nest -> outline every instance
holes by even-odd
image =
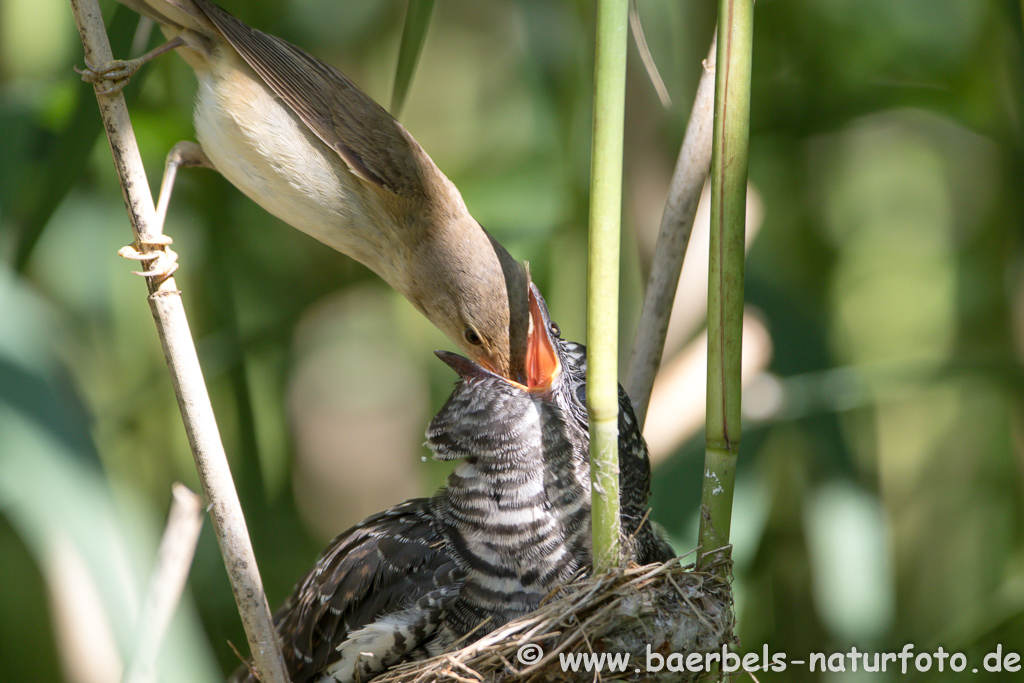
[[[554,592],[536,611],[503,626],[463,648],[425,660],[403,664],[374,679],[374,683],[488,682],[664,680],[679,681],[696,680],[701,674],[679,673],[680,656],[667,660],[672,653],[721,653],[723,645],[735,645],[732,596],[728,583],[714,573],[696,572],[677,558],[665,564],[629,567],[571,582]],[[629,653],[628,664],[613,673],[607,663],[597,675],[593,669],[600,653],[616,654]],[[577,671],[563,664],[576,658]],[[578,657],[590,654],[591,667]]]

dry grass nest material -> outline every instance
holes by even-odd
[[[661,565],[634,566],[571,582],[553,593],[535,612],[507,624],[466,647],[430,659],[401,665],[374,679],[374,683],[480,682],[535,681],[656,680],[695,681],[682,673],[636,674],[635,668],[643,669],[648,650],[667,656],[672,653],[721,652],[722,644],[735,644],[732,596],[728,583],[712,573],[694,571],[692,566],[681,566],[681,557]],[[605,673],[563,671],[559,653],[630,653],[629,664],[623,673]]]

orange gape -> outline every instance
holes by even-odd
[[[560,367],[558,357],[552,345],[549,335],[545,329],[545,322],[535,295],[531,287],[529,302],[530,321],[526,355],[526,366],[527,386],[529,390],[545,390],[549,388]]]

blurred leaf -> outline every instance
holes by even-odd
[[[629,21],[632,34],[646,71],[654,87],[663,106],[668,110],[672,105],[672,101],[647,42],[643,26],[635,0],[631,0],[629,8]]]
[[[17,586],[17,590],[0,590],[0,659],[5,677],[14,680],[33,681],[37,683],[56,683],[62,680],[59,664],[54,657],[55,645],[48,610],[42,607],[47,603],[46,586],[39,570],[23,542],[4,516],[0,513],[0,564],[6,585]]]
[[[59,634],[72,639],[94,628],[123,655],[132,645],[136,617],[146,573],[153,562],[159,525],[145,501],[106,478],[84,416],[82,397],[69,384],[56,347],[64,321],[52,315],[51,325],[39,326],[31,321],[45,305],[31,306],[33,294],[5,280],[0,289],[8,324],[0,342],[0,509],[46,576]],[[187,603],[169,635],[164,652],[172,653],[167,669],[170,680],[210,681],[217,677],[207,641]],[[75,582],[81,582],[97,595],[103,614],[82,613]],[[20,586],[2,581],[0,591],[19,591]],[[0,555],[0,574],[7,576],[6,559]],[[74,658],[74,650],[65,648],[61,654]],[[40,327],[49,328],[52,334],[40,336]]]
[[[391,112],[396,118],[400,117],[424,43],[432,12],[434,0],[408,0],[407,11],[402,34],[391,105]]]

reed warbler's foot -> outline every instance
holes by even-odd
[[[143,271],[132,271],[138,275],[152,279],[157,286],[167,280],[178,269],[177,254],[168,247],[172,242],[171,237],[161,234],[150,240],[143,242],[137,241],[118,250],[118,254],[125,258],[142,262],[149,262],[165,256],[164,261],[153,268]]]
[[[83,81],[94,84],[104,81],[111,81],[111,86],[98,92],[98,94],[111,95],[120,91],[126,86],[130,79],[141,67],[144,62],[141,58],[132,60],[113,60],[97,67],[90,64],[87,59],[85,62],[86,66],[83,70],[76,66],[75,71],[81,75]]]

